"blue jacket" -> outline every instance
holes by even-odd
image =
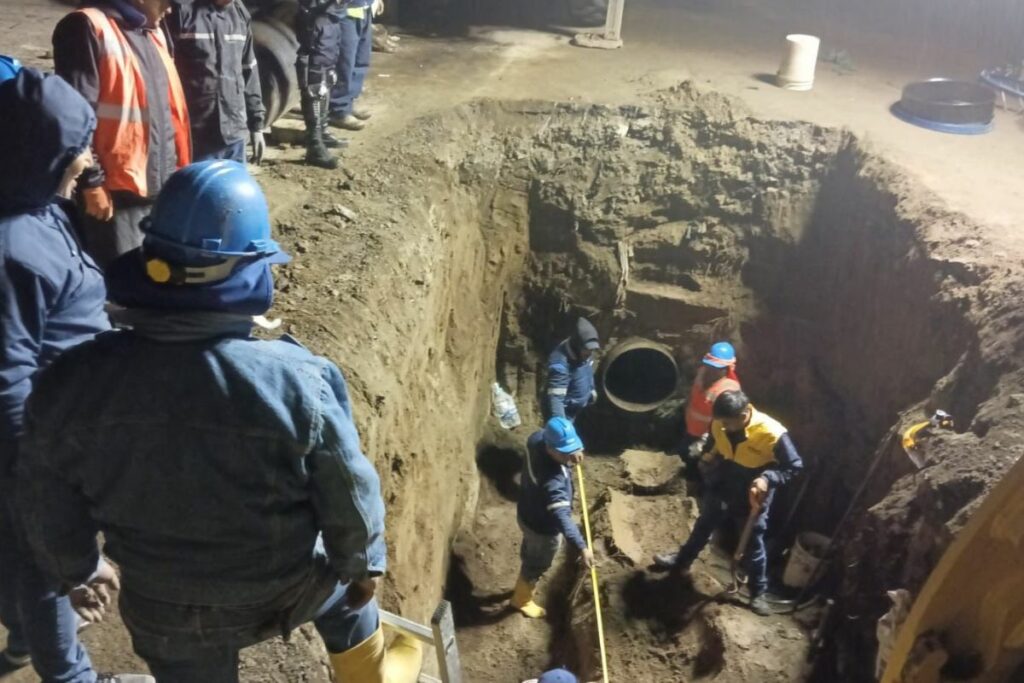
[[[595,385],[592,359],[582,360],[573,350],[568,339],[559,344],[549,357],[548,362],[546,417],[562,417],[573,420],[593,401]]]
[[[543,438],[543,431],[537,431],[529,437],[521,478],[521,489],[517,510],[519,520],[528,528],[536,533],[551,536],[561,534],[580,549],[586,549],[586,543],[571,515],[574,493],[571,470],[555,461],[548,453]]]
[[[21,487],[27,522],[40,566],[71,585],[92,574],[98,561],[97,532],[105,534],[105,552],[121,566],[125,587],[144,596],[176,604],[213,605],[256,605],[300,583],[311,569],[318,535],[340,580],[358,579],[385,572],[384,508],[377,472],[361,451],[344,378],[335,365],[294,343],[227,337],[175,343],[155,341],[130,332],[110,332],[67,353],[41,375],[28,407]]]
[[[91,108],[64,80],[26,69],[0,86],[0,218],[0,474],[10,474],[16,441],[22,430],[24,406],[37,372],[66,350],[110,328],[104,309],[106,295],[102,275],[92,260],[82,250],[73,234],[74,206],[55,195],[66,167],[89,145],[96,121]]]

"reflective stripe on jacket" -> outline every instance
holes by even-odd
[[[687,433],[692,436],[699,437],[706,435],[710,428],[713,416],[713,404],[720,394],[727,391],[738,391],[742,388],[738,382],[727,377],[723,377],[711,385],[707,390],[702,387],[702,373],[699,373],[693,384],[685,415]]]
[[[715,420],[712,424],[711,431],[715,449],[726,461],[731,461],[747,469],[760,469],[776,462],[775,449],[780,439],[788,430],[776,420],[752,407],[752,415],[745,431],[745,438],[734,446],[721,421]]]
[[[87,17],[97,38],[100,50],[99,73],[99,95],[96,107],[97,127],[94,138],[94,149],[105,174],[105,187],[111,191],[127,191],[142,197],[148,196],[147,169],[149,134],[149,119],[146,111],[147,97],[145,82],[138,59],[118,25],[97,7],[76,10]],[[148,32],[166,69],[169,87],[169,100],[173,125],[178,169],[191,161],[191,144],[187,108],[181,84],[161,30]]]

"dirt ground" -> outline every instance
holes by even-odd
[[[513,580],[516,548],[510,482],[519,443],[500,442],[495,476],[481,451],[487,397],[513,276],[527,271],[532,236],[519,232],[539,198],[529,176],[480,193],[481,177],[498,172],[547,126],[545,104],[508,111],[494,103],[425,120],[476,99],[552,102],[624,106],[604,118],[627,118],[630,108],[659,101],[656,93],[686,80],[740,98],[756,119],[799,120],[852,131],[866,150],[887,158],[901,173],[856,166],[853,176],[894,180],[891,194],[832,188],[837,204],[844,194],[898,209],[894,232],[907,237],[885,255],[948,287],[942,295],[928,289],[925,297],[948,300],[920,315],[884,305],[886,293],[907,283],[898,277],[882,280],[867,299],[847,302],[880,326],[906,317],[904,348],[938,347],[918,376],[905,372],[914,397],[878,413],[883,430],[910,414],[917,401],[945,400],[960,387],[971,430],[941,439],[928,473],[899,482],[861,529],[863,539],[885,534],[887,547],[918,553],[895,569],[876,557],[848,579],[857,587],[883,582],[904,568],[911,584],[940,548],[921,537],[948,538],[1002,467],[1020,454],[1018,426],[1011,418],[1021,350],[1013,308],[1021,291],[1019,269],[1024,243],[1016,227],[1024,202],[1017,171],[1024,147],[1020,118],[1000,111],[994,133],[976,138],[939,135],[894,120],[886,110],[906,81],[941,74],[970,78],[991,60],[984,53],[948,50],[937,40],[902,41],[815,13],[798,17],[777,2],[638,1],[629,6],[621,52],[573,49],[563,31],[480,26],[459,37],[404,36],[399,55],[376,55],[366,99],[376,112],[370,128],[353,136],[344,170],[332,174],[304,168],[299,147],[275,147],[260,172],[283,243],[299,258],[280,275],[277,313],[308,346],[338,361],[350,379],[361,436],[384,479],[392,544],[384,606],[425,622],[444,587],[473,597],[455,605],[468,682],[495,683],[554,662],[583,662],[592,673],[586,587],[572,596],[577,576],[570,557],[544,588],[555,613],[546,623],[528,622],[501,609]],[[596,525],[606,564],[606,608],[612,627],[612,671],[643,681],[705,676],[725,680],[799,680],[807,629],[778,616],[760,631],[740,606],[697,601],[641,568],[641,557],[672,545],[692,514],[679,491],[639,496],[617,457],[594,458]],[[288,643],[272,642],[243,654],[242,681],[327,682],[326,659],[315,637],[303,630]],[[785,93],[763,80],[777,65],[783,35],[796,29],[822,34],[825,46],[849,52],[854,70],[822,64],[812,93]],[[64,6],[23,0],[0,0],[0,48],[34,65],[48,66],[49,34]],[[86,631],[84,639],[100,669],[141,668],[117,619]],[[883,346],[882,339],[847,327],[838,315],[829,324],[850,339],[831,359],[832,365]],[[961,309],[973,330],[970,341],[948,334],[944,306]],[[851,362],[837,384],[862,398],[879,390],[859,378]],[[698,579],[697,595],[716,596],[721,582],[711,560]],[[529,171],[539,174],[578,160],[560,150]],[[786,327],[760,356],[777,356],[794,338]],[[520,368],[519,401],[529,400],[537,379]],[[777,375],[761,368],[750,376],[761,387],[779,386]],[[876,444],[857,443],[848,462],[863,463]],[[950,339],[966,348],[962,362],[948,362]],[[852,224],[844,250],[855,253],[860,234]],[[446,544],[452,539],[464,565],[450,564]],[[891,517],[902,518],[901,533],[888,535]],[[1,679],[21,683],[34,678],[23,672]],[[856,274],[872,274],[867,253]],[[969,454],[967,464],[949,464],[952,455]],[[655,528],[645,522],[651,517],[673,521]],[[715,304],[738,307],[738,299],[727,297]],[[591,250],[587,259],[612,260]],[[750,666],[768,663],[771,675]]]

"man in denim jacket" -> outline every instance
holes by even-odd
[[[327,646],[338,681],[383,682],[386,656],[374,592],[386,565],[383,503],[378,475],[360,449],[345,382],[337,367],[291,340],[261,341],[250,337],[253,318],[269,310],[273,291],[270,264],[288,261],[271,237],[265,198],[242,164],[230,160],[189,165],[170,178],[147,224],[144,246],[117,259],[107,275],[112,299],[127,308],[123,320],[132,330],[108,333],[64,355],[39,380],[28,410],[22,489],[39,562],[64,581],[79,612],[89,619],[100,619],[119,578],[101,556],[96,534],[104,533],[105,549],[122,571],[121,612],[137,653],[146,660],[159,683],[232,683],[238,680],[238,650],[312,620]],[[406,646],[402,656],[418,671],[420,650]]]

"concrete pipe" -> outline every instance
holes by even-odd
[[[620,410],[633,413],[647,412],[655,409],[675,393],[678,382],[678,368],[669,347],[641,338],[630,338],[611,349],[602,362],[601,385],[609,401]]]

